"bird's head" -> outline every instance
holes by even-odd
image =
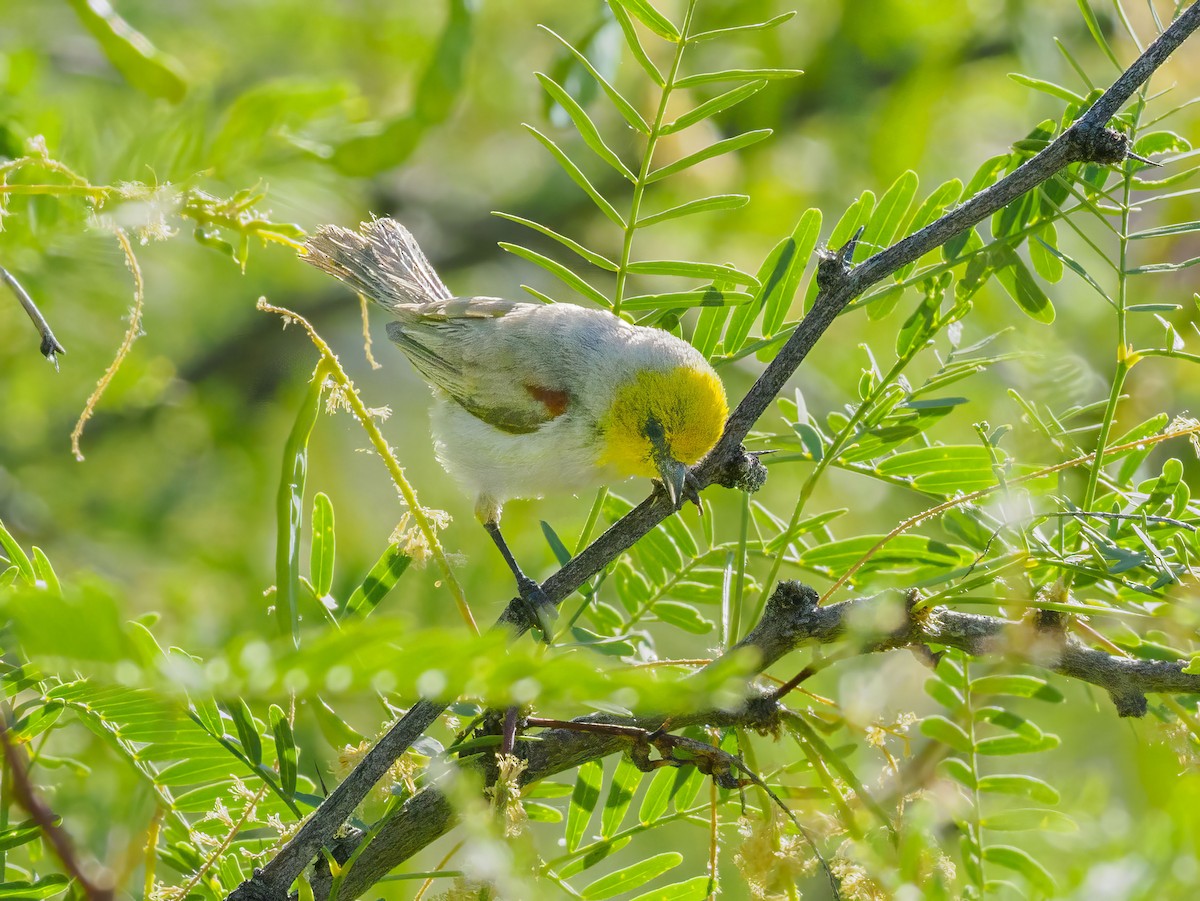
[[[682,497],[688,468],[700,461],[715,444],[720,436],[728,411],[723,385],[711,367],[705,365],[680,365],[667,369],[641,369],[618,386],[609,409],[601,423],[604,440],[604,451],[601,462],[613,466],[623,475],[645,476],[662,480],[673,502]]]

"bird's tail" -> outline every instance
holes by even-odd
[[[361,224],[358,232],[333,225],[322,226],[306,243],[304,260],[341,280],[357,292],[367,296],[389,309],[450,299],[451,294],[428,261],[412,234],[401,224],[390,218],[380,218]]]

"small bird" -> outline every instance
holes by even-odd
[[[636,476],[657,477],[674,505],[696,496],[687,472],[717,443],[728,412],[723,384],[703,355],[687,343],[662,330],[634,325],[610,313],[574,305],[513,302],[491,297],[453,297],[405,227],[391,218],[363,222],[358,232],[332,225],[323,226],[306,243],[304,259],[385,308],[394,318],[386,332],[433,389],[432,429],[437,459],[475,501],[475,511],[513,573],[522,597],[535,613],[549,604],[537,583],[522,573],[499,529],[502,506],[508,499],[540,497],[549,492],[576,492]]]

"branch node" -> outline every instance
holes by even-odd
[[[1135,717],[1140,718],[1148,712],[1148,704],[1146,696],[1139,692],[1118,693],[1110,690],[1110,695],[1116,708],[1119,717]]]
[[[1116,165],[1124,161],[1129,155],[1129,141],[1127,136],[1109,128],[1088,127],[1078,122],[1068,130],[1074,159],[1081,162],[1090,162],[1105,165]]]
[[[767,480],[767,470],[758,453],[748,452],[740,444],[738,452],[722,465],[715,474],[711,481],[724,487],[749,493],[755,493],[761,489]]]
[[[817,283],[819,289],[824,292],[831,291],[848,278],[852,268],[853,255],[859,240],[866,227],[862,225],[843,246],[836,251],[825,249],[818,250]]]

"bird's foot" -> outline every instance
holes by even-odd
[[[558,615],[557,609],[538,583],[529,577],[522,576],[517,579],[518,591],[524,604],[528,625],[541,633],[542,639],[548,645],[552,634],[553,625]]]
[[[694,503],[702,515],[703,511],[700,499],[700,484],[689,469],[684,478],[682,489],[677,497],[673,499],[674,509],[679,512],[687,502]],[[672,500],[671,492],[661,480],[655,479],[652,482],[656,492],[665,496],[668,500]]]

